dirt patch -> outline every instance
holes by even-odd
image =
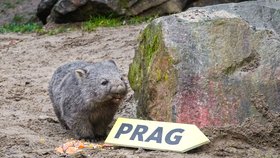
[[[48,83],[55,69],[62,64],[75,60],[100,61],[107,59],[113,59],[126,76],[128,72],[128,67],[131,62],[134,55],[134,48],[137,44],[136,40],[140,30],[144,28],[144,25],[113,28],[99,29],[95,32],[89,33],[79,31],[59,34],[54,36],[38,36],[34,34],[10,34],[0,35],[0,131],[0,157],[59,157],[54,151],[54,148],[66,142],[72,135],[61,128],[53,111],[47,90]],[[203,130],[210,139],[212,143],[184,154],[170,152],[150,151],[139,149],[135,149],[121,148],[113,150],[86,150],[85,152],[74,155],[72,157],[90,156],[95,157],[170,157],[243,157],[280,157],[280,117],[278,113],[273,113],[268,110],[264,96],[260,96],[252,99],[259,112],[263,114],[267,120],[264,122],[260,122],[255,118],[248,119],[243,125],[234,127],[208,128]],[[131,89],[124,103],[119,110],[118,116],[135,117],[135,104],[132,98],[133,93]]]

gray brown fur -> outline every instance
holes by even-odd
[[[61,124],[64,128],[72,130],[75,135],[78,139],[84,139],[97,140],[105,137],[108,124],[110,124],[119,106],[120,102],[127,92],[127,86],[122,77],[114,61],[110,60],[106,61],[100,62],[94,64],[81,61],[78,61],[66,64],[58,68],[54,73],[49,85],[49,95],[53,105],[54,110]]]

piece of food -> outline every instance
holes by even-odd
[[[64,152],[63,148],[61,146],[56,148],[55,147],[55,151],[59,153],[63,154]]]
[[[77,141],[74,145],[76,147],[80,149],[85,148],[85,146],[81,141]]]
[[[78,152],[78,148],[76,147],[68,147],[68,149],[64,152],[67,154],[74,154]]]
[[[61,154],[74,154],[78,152],[83,151],[81,150],[85,148],[92,149],[100,149],[104,150],[109,149],[113,149],[113,146],[109,144],[99,144],[87,142],[85,142],[78,140],[73,140],[69,141],[56,148],[55,147],[55,151]]]

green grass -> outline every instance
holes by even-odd
[[[35,32],[41,29],[43,29],[41,28],[43,27],[38,24],[34,23],[22,24],[13,23],[9,24],[6,24],[2,26],[0,26],[0,33],[4,33],[13,32],[20,33]]]
[[[63,26],[60,26],[54,29],[47,30],[43,29],[36,30],[36,33],[39,35],[45,35],[43,34],[52,35],[56,35],[60,33],[67,32],[68,32],[75,29],[75,28]]]
[[[11,32],[20,33],[37,33],[41,35],[44,34],[53,35],[73,30],[81,29],[84,31],[93,31],[97,29],[95,28],[102,27],[116,27],[124,25],[132,25],[139,24],[144,22],[148,22],[154,19],[156,17],[129,17],[131,18],[123,17],[103,16],[97,16],[88,21],[81,23],[78,27],[74,25],[68,24],[66,24],[62,25],[50,30],[44,30],[40,24],[34,23],[20,23],[23,21],[23,17],[19,15],[15,15],[15,16],[12,23],[0,26],[0,33],[7,33]]]
[[[90,18],[92,19],[88,21],[83,23],[82,25],[82,29],[86,31],[93,31],[98,27],[113,27],[120,26],[122,25],[122,21],[118,18],[110,18],[103,16],[97,16],[99,17]]]
[[[39,35],[45,35],[43,34],[51,35],[55,35],[63,32],[67,32],[76,29],[70,25],[71,26],[60,25],[62,26],[57,26],[56,28],[47,30],[43,29],[42,25],[40,25],[36,23],[18,24],[19,23],[9,23],[11,24],[6,24],[2,26],[0,26],[0,33],[12,33],[10,32],[19,33],[36,33]]]
[[[82,25],[82,29],[85,31],[93,31],[97,29],[95,28],[102,27],[116,27],[124,25],[132,25],[139,24],[144,22],[148,22],[157,17],[142,17],[138,16],[132,17],[126,18],[128,17],[122,17],[104,16],[95,16],[88,21],[83,23]]]

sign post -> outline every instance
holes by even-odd
[[[131,147],[139,148],[140,147],[147,149],[168,151],[185,152],[210,142],[208,138],[199,130],[199,128],[194,125],[186,124],[153,121],[141,120],[136,119],[118,118],[118,119],[109,134],[105,142],[106,143],[120,146]]]

